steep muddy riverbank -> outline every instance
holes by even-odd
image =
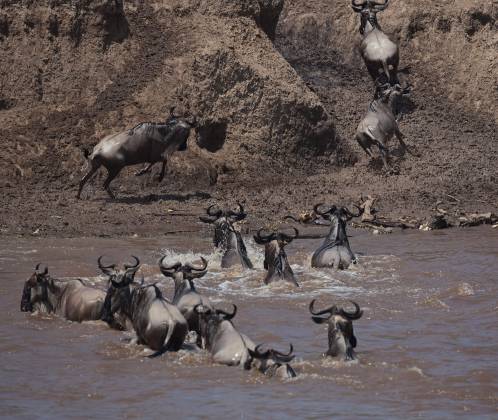
[[[357,416],[453,418],[457,416],[497,416],[498,341],[497,304],[498,236],[495,230],[480,228],[434,232],[413,231],[375,237],[352,229],[351,247],[359,254],[359,264],[350,271],[310,270],[309,257],[321,240],[297,240],[288,247],[287,253],[302,287],[296,290],[284,285],[263,286],[262,249],[248,239],[249,254],[258,269],[253,271],[219,270],[219,255],[212,252],[209,235],[110,239],[4,239],[0,246],[0,305],[3,310],[0,325],[1,376],[0,381],[0,405],[3,416],[36,417],[120,417],[137,418],[167,416],[254,418],[315,418],[320,417],[349,418]],[[99,322],[75,324],[51,316],[29,315],[19,311],[22,287],[37,261],[47,263],[53,276],[68,277],[78,276],[103,288],[106,284],[96,269],[96,258],[103,253],[108,260],[126,260],[132,252],[143,260],[142,272],[147,282],[157,281],[170,297],[173,283],[159,274],[156,259],[165,253],[169,260],[190,260],[202,254],[210,260],[210,271],[197,285],[221,307],[232,302],[240,306],[234,324],[256,342],[264,342],[285,350],[289,342],[293,343],[297,357],[293,364],[299,376],[295,380],[281,381],[238,369],[213,365],[203,352],[182,351],[152,360],[144,358],[145,348],[128,344],[124,339],[131,334],[112,331]],[[352,298],[365,310],[363,318],[355,322],[359,362],[352,364],[336,363],[321,357],[327,342],[326,327],[312,323],[306,306],[316,297],[320,307],[334,302],[345,304]]]

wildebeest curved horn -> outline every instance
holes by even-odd
[[[319,208],[324,205],[323,203],[319,203],[314,206],[314,210],[316,214],[323,216],[325,216],[332,212],[336,207],[335,205],[331,206],[328,210],[324,211],[320,211]]]
[[[216,309],[216,313],[225,315],[225,320],[230,320],[234,318],[237,312],[237,307],[235,304],[231,304],[233,305],[233,311],[231,314],[225,311],[220,309]]]
[[[292,229],[295,231],[294,236],[288,235],[284,233],[280,233],[281,238],[285,240],[286,242],[290,242],[297,238],[299,235],[299,231],[297,228],[293,227]]]
[[[211,216],[200,216],[199,219],[204,223],[209,223],[211,224],[215,222],[218,218],[219,217]]]
[[[358,3],[354,0],[352,0],[352,4],[351,6],[355,12],[361,12],[365,6],[366,2],[366,1],[361,2],[363,3]]]
[[[309,306],[309,310],[312,315],[322,315],[327,313],[332,314],[333,314],[337,313],[337,309],[336,305],[333,305],[328,308],[325,309],[317,312],[314,312],[314,304],[316,300],[317,299],[313,299],[310,304]]]
[[[112,265],[105,266],[102,264],[102,260],[103,256],[101,254],[98,259],[98,266],[101,271],[106,274],[110,274],[112,271],[110,270],[114,270],[116,269],[116,265],[114,264],[110,264]]]
[[[359,305],[355,302],[354,301],[350,301],[355,307],[355,312],[351,313],[352,312],[348,312],[343,309],[340,310],[340,314],[344,317],[350,320],[355,320],[359,319],[363,315],[363,311],[361,310]]]
[[[42,273],[38,273],[38,271],[42,263],[38,263],[35,268],[35,270],[38,274],[47,275],[48,273],[48,266],[45,266],[45,267]]]
[[[163,256],[159,261],[159,267],[162,274],[168,277],[172,277],[177,270],[183,265],[179,262],[175,262],[173,265],[169,266],[164,266],[163,262],[166,257],[167,256]]]
[[[272,233],[268,235],[262,235],[262,233],[264,230],[264,228],[262,228],[258,230],[256,235],[253,236],[254,239],[256,243],[261,244],[259,245],[265,244],[275,239],[275,233]]]
[[[201,260],[203,265],[200,267],[198,267],[190,263],[185,264],[185,267],[191,270],[198,271],[203,271],[207,269],[208,264],[207,260],[203,257],[200,257]]]
[[[133,257],[135,260],[135,264],[124,264],[124,268],[127,270],[131,268],[138,268],[139,264],[140,266],[140,261],[137,257],[132,255],[132,259]]]
[[[389,0],[385,0],[384,3],[378,3],[377,1],[371,0],[370,3],[372,4],[375,11],[381,11],[385,10],[388,6]]]
[[[290,345],[290,349],[288,353],[286,354],[280,352],[273,349],[273,353],[275,361],[281,363],[288,363],[292,361],[295,357],[296,356],[292,354],[293,352],[293,346],[291,342]]]
[[[234,221],[239,221],[244,219],[248,216],[247,215],[245,212],[244,208],[241,203],[237,202],[237,204],[239,207],[239,211],[237,212],[235,212],[231,210],[228,212],[228,216],[234,219],[236,220]]]
[[[185,270],[184,273],[186,278],[190,280],[197,278],[203,277],[207,272],[208,261],[205,258],[201,257],[201,258],[203,265],[200,267],[195,266],[190,263],[185,264],[184,266]]]
[[[364,209],[354,204],[353,206],[357,208],[358,212],[357,214],[353,214],[348,208],[344,207],[342,208],[345,213],[351,218],[355,217],[359,217],[363,214],[364,210]]]
[[[209,216],[218,218],[221,217],[222,213],[223,213],[222,210],[213,211],[213,208],[216,206],[214,205],[210,205],[206,210],[206,212]]]

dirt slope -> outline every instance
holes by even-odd
[[[307,208],[317,201],[349,202],[363,193],[376,194],[382,211],[425,216],[437,198],[457,197],[449,200],[459,208],[488,210],[498,206],[496,158],[497,90],[496,48],[498,40],[496,5],[476,1],[444,2],[397,0],[379,18],[381,25],[401,42],[402,66],[414,90],[400,126],[410,143],[416,144],[422,158],[398,160],[399,174],[386,177],[375,163],[369,164],[352,139],[357,124],[370,100],[372,87],[354,47],[358,23],[347,2],[286,0],[277,26],[282,0],[243,1],[213,0],[130,1],[86,0],[75,5],[65,1],[42,1],[0,0],[0,120],[3,151],[0,157],[0,187],[2,191],[1,233],[33,233],[44,235],[149,234],[180,229],[198,229],[195,221],[201,207],[215,201],[244,202],[252,213],[251,225],[277,219],[287,212]],[[191,137],[188,152],[175,156],[163,185],[157,185],[153,178],[135,178],[131,169],[123,172],[114,184],[120,200],[111,203],[100,190],[103,176],[97,177],[84,194],[88,199],[78,202],[73,197],[84,163],[81,151],[105,135],[145,121],[162,121],[171,103],[197,116],[206,135],[201,149]],[[214,129],[220,125],[227,125],[226,137]],[[209,185],[213,175],[217,175],[217,185]]]

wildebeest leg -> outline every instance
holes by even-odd
[[[79,199],[83,188],[84,186],[88,181],[95,173],[99,168],[101,164],[95,161],[91,161],[91,168],[87,174],[81,179],[79,186],[78,192],[76,198]]]
[[[160,182],[164,179],[166,168],[167,162],[167,158],[164,158],[163,162],[162,163],[161,171],[157,179],[158,179],[158,182]]]
[[[388,153],[388,149],[384,146],[379,144],[379,149],[382,161],[385,169],[388,170],[390,169],[388,162],[389,157]]]
[[[151,172],[150,171],[152,167],[155,163],[150,163],[143,168],[135,173],[135,176],[141,176],[149,172]]]
[[[404,136],[403,136],[398,127],[396,127],[395,130],[395,134],[398,140],[403,152],[407,151],[408,148],[406,144],[403,139]]]
[[[412,155],[418,157],[420,157],[420,154],[413,150],[413,147],[408,147],[408,145],[403,141],[404,136],[400,131],[398,127],[396,127],[395,130],[395,134],[399,142],[401,147],[402,147],[403,151],[406,151]]]
[[[122,168],[117,168],[119,169],[114,168],[110,169],[108,167],[108,175],[103,185],[103,187],[107,192],[112,199],[116,198],[115,197],[115,196],[110,188],[110,184],[114,178],[118,175]]]

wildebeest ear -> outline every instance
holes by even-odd
[[[318,324],[326,323],[328,320],[328,318],[323,318],[315,316],[313,316],[311,317],[314,322]]]

